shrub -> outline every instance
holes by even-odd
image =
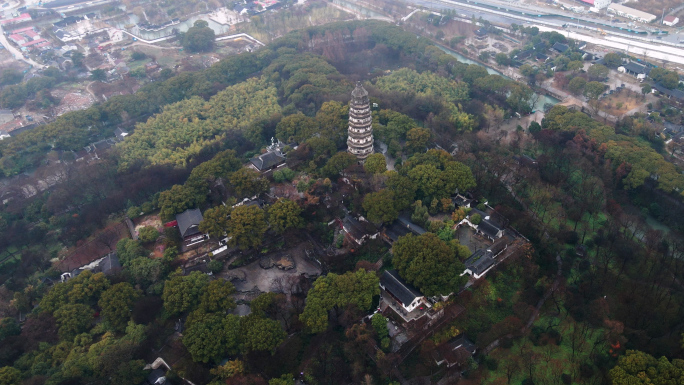
[[[481,223],[482,219],[481,215],[479,214],[475,214],[470,217],[470,222],[474,224],[474,225],[478,225]]]
[[[131,218],[132,219],[139,217],[141,213],[141,208],[137,206],[131,206],[126,212],[127,217]]]
[[[158,238],[160,234],[159,233],[154,227],[150,226],[142,227],[139,231],[139,240],[144,243],[148,243],[153,242]]]
[[[217,274],[221,272],[223,270],[224,264],[222,261],[217,260],[213,260],[208,263],[208,267],[212,274]]]

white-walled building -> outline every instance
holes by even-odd
[[[619,4],[610,4],[607,9],[607,12],[610,13],[644,23],[649,23],[655,21],[657,17],[655,15],[651,14]]]

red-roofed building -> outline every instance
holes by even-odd
[[[34,30],[33,27],[26,27],[24,28],[18,29],[11,32],[12,34],[16,34],[29,31],[33,31]]]
[[[23,44],[21,45],[24,47],[29,47],[46,41],[47,40],[41,38],[39,39],[30,41]]]
[[[671,27],[676,25],[680,22],[679,18],[673,15],[669,15],[664,18],[663,23],[664,25],[671,26]]]
[[[0,24],[5,25],[10,25],[32,20],[31,16],[27,13],[24,13],[15,18],[3,20],[0,21]]]
[[[9,36],[9,39],[13,42],[18,45],[21,45],[27,42],[27,40],[24,36],[17,34],[13,34]]]

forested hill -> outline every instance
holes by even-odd
[[[371,383],[389,385],[408,378],[436,382],[451,376],[474,383],[511,384],[683,384],[684,283],[684,210],[678,204],[667,205],[658,197],[681,203],[682,175],[641,131],[649,123],[641,116],[630,117],[611,127],[558,105],[540,123],[514,118],[531,111],[535,95],[530,87],[463,63],[414,34],[381,22],[350,22],[296,31],[255,52],[229,58],[202,72],[185,73],[83,111],[67,114],[52,123],[1,143],[0,168],[9,176],[30,169],[44,160],[48,151],[78,149],[95,138],[111,134],[118,123],[135,124],[135,131],[99,161],[80,165],[62,164],[65,181],[29,199],[10,201],[0,212],[0,385],[143,384],[149,372],[143,368],[161,355],[170,364],[168,383],[222,384],[293,385],[297,373],[306,384]],[[404,349],[393,352],[387,319],[381,313],[365,318],[377,308],[380,275],[393,269],[410,284],[436,300],[432,309],[446,315],[427,336],[415,333]],[[373,153],[362,166],[346,149],[350,91],[359,80],[370,94],[375,141],[387,145],[387,155]],[[485,221],[506,231],[504,259],[465,289],[467,260],[477,262],[496,245],[471,229]],[[178,229],[162,225],[188,209],[199,209],[203,215],[198,230],[210,235],[209,247],[184,252]],[[115,251],[123,268],[110,274],[86,272],[60,283],[61,265],[69,257],[97,257]],[[245,166],[249,158],[262,153],[273,137],[283,141],[288,165],[265,175]],[[379,236],[359,241],[339,224],[356,221],[371,235],[394,225],[404,232],[409,219],[417,234],[399,235],[391,247]],[[439,367],[434,358],[465,335],[479,349],[452,368]],[[252,271],[288,274],[287,278],[255,283]],[[137,241],[127,235],[126,216],[139,224]],[[289,273],[272,265],[301,257]],[[390,311],[385,313],[400,327],[403,317]],[[474,198],[468,208],[455,192]],[[299,263],[315,265],[303,275]],[[234,204],[255,196],[260,198],[245,205]]]

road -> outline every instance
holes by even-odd
[[[17,48],[10,44],[6,37],[1,26],[0,29],[0,42],[8,51],[12,53],[17,60],[21,60],[33,66],[38,69],[41,69],[45,67],[44,65],[40,64],[29,58],[24,58],[21,52]]]

